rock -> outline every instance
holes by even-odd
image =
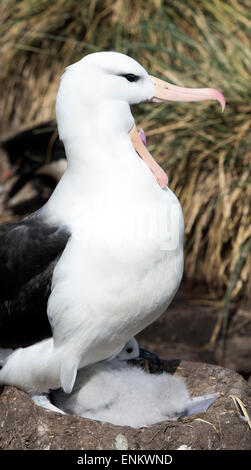
[[[90,450],[99,449],[110,450],[114,449],[121,450],[145,450],[204,449],[251,449],[251,431],[250,426],[233,397],[237,397],[244,405],[244,412],[251,415],[251,389],[248,384],[238,373],[218,366],[194,362],[178,361],[161,361],[161,369],[185,378],[189,390],[192,396],[196,396],[218,392],[220,396],[205,413],[182,418],[175,422],[164,422],[138,429],[113,425],[90,420],[73,415],[64,415],[46,410],[37,406],[28,395],[14,387],[5,387],[0,397],[0,449],[27,449],[46,450],[81,449]],[[159,372],[159,366],[154,363],[150,363],[151,372]]]

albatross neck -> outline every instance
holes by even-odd
[[[144,174],[149,172],[146,166],[135,151],[128,132],[118,132],[111,133],[106,133],[105,135],[97,134],[86,136],[80,136],[72,141],[65,143],[65,149],[68,163],[66,174],[67,178],[74,180],[74,184],[92,186],[94,190],[98,187],[112,186],[120,188],[125,184],[131,186],[138,184],[138,180],[144,178]]]

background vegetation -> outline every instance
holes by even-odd
[[[227,105],[223,115],[217,103],[171,103],[167,105],[141,104],[133,109],[137,124],[145,130],[150,151],[167,171],[171,188],[180,199],[184,212],[186,228],[185,239],[185,278],[206,283],[215,294],[223,299],[223,309],[227,308],[231,299],[247,300],[250,295],[251,236],[250,215],[250,156],[251,93],[250,84],[251,51],[250,44],[251,12],[249,0],[171,0],[116,0],[112,2],[107,0],[9,0],[0,2],[1,102],[0,117],[2,137],[14,130],[18,130],[54,118],[54,107],[59,78],[66,66],[90,52],[104,50],[115,50],[133,56],[152,74],[184,86],[202,86],[218,88],[225,94]]]

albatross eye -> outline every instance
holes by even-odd
[[[122,74],[124,75],[120,75],[125,78],[130,82],[134,82],[138,81],[140,77],[133,74]]]

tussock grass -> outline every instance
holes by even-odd
[[[97,0],[23,0],[19,1],[9,0],[0,3],[1,67],[1,134],[49,119],[54,118],[54,107],[59,78],[65,66],[77,60],[87,53],[102,50],[116,50],[134,56],[152,74],[184,86],[202,86],[218,88],[225,94],[227,101],[226,109],[223,115],[218,104],[208,102],[164,105],[141,104],[133,110],[138,125],[145,129],[150,150],[156,158],[168,172],[170,185],[180,199],[184,211],[186,227],[185,248],[185,277],[206,282],[213,292],[225,298],[223,308],[233,299],[242,298],[247,299],[251,291],[250,268],[251,263],[250,192],[250,156],[251,97],[250,80],[251,55],[250,42],[251,12],[248,0],[187,0],[147,0],[114,0],[114,2]]]

